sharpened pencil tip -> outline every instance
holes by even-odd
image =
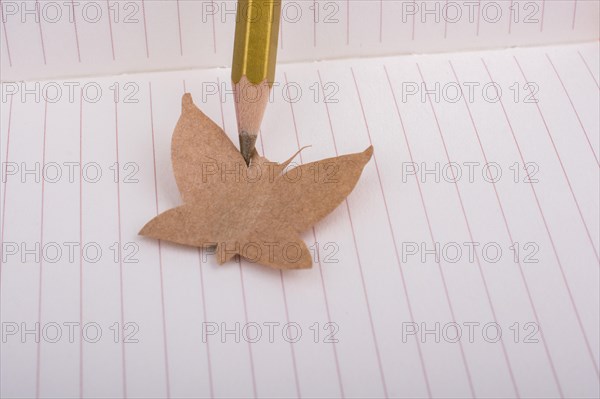
[[[255,144],[257,139],[257,135],[252,135],[244,131],[242,131],[239,136],[240,146],[240,151],[248,167],[251,159],[255,149]]]

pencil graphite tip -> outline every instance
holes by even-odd
[[[247,165],[249,166],[253,153],[255,149],[255,144],[257,139],[257,135],[253,135],[243,130],[239,135],[240,147],[240,151]]]

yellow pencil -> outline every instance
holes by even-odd
[[[232,76],[241,153],[248,164],[254,151],[256,141],[273,82],[275,73],[276,58],[281,10],[281,0],[238,0],[234,47],[232,67]]]

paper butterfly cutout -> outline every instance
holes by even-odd
[[[237,254],[253,262],[279,269],[309,268],[312,264],[311,253],[300,237],[301,233],[333,211],[352,191],[373,152],[372,146],[361,152],[322,160],[287,169],[295,155],[281,164],[274,163],[255,153],[248,167],[241,154],[222,129],[196,107],[190,94],[186,93],[182,99],[182,113],[173,133],[171,155],[175,178],[184,204],[160,214],[145,225],[140,232],[141,235],[185,245],[213,249],[220,265]]]

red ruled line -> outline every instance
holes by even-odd
[[[116,102],[114,103],[115,121],[115,140],[116,162],[116,167],[115,171],[117,183],[116,182],[117,194],[117,211],[118,233],[119,257],[119,286],[121,322],[120,332],[122,338],[124,335],[124,327],[125,323],[124,310],[124,290],[123,277],[122,246],[121,212],[120,178],[119,144],[118,113],[118,107]],[[121,361],[122,371],[122,382],[123,396],[127,399],[127,387],[126,364],[125,340],[121,338],[121,343],[122,357]]]
[[[392,241],[394,246],[396,260],[400,274],[402,286],[410,316],[410,320],[413,324],[415,321],[412,305],[408,294],[408,290],[403,271],[392,223],[382,181],[379,167],[375,153],[373,154],[373,158],[377,174],[380,189],[383,200]],[[370,145],[373,145],[371,135],[364,108],[363,103],[354,70],[351,67],[351,71],[364,122]],[[430,399],[432,396],[431,388],[421,347],[419,340],[415,340],[420,361],[427,392]]]
[[[5,232],[6,210],[7,188],[8,187],[7,170],[5,169],[2,177],[4,184],[3,183],[2,213],[2,217],[0,229],[0,242],[4,243]],[[8,117],[7,135],[7,139],[5,157],[5,161],[3,162],[9,163],[10,138],[11,134],[12,118],[12,112],[14,95],[10,95],[10,101]],[[1,291],[3,262],[4,257],[3,245],[0,245],[0,293]]]
[[[580,217],[595,256],[600,267],[600,259],[590,232],[580,207],[579,203],[572,187],[572,185],[567,173],[563,162],[549,127],[540,107],[538,100],[535,104],[553,149],[561,168],[564,177]],[[513,58],[519,69],[523,78],[528,81],[526,76],[517,58],[514,55]],[[534,94],[530,87],[529,87],[532,97]],[[598,369],[596,365],[596,373],[598,373]],[[596,364],[595,359],[594,364]]]
[[[393,96],[396,109],[401,125],[403,134],[411,162],[414,164],[414,160],[411,147],[408,139],[408,135],[405,127],[403,118],[388,74],[388,82]],[[419,179],[415,173],[415,178],[419,194],[431,240],[434,244],[436,242],[434,236],[427,208]],[[446,300],[452,321],[456,323],[456,319],[452,303],[450,297],[444,273],[439,260],[437,260],[437,264],[444,290]],[[470,391],[472,397],[476,397],[471,374],[462,344],[459,340],[459,347],[462,361]],[[385,69],[386,75],[387,73],[387,69]]]
[[[44,271],[43,263],[44,257],[40,255],[39,264],[38,295],[38,328],[41,328],[42,314],[43,279],[43,269]],[[41,196],[40,229],[40,247],[43,247],[44,239],[44,214],[45,192],[45,179],[42,175],[41,182]],[[42,340],[38,340],[36,354],[36,384],[35,388],[36,398],[40,397],[41,346]],[[47,114],[48,104],[46,99],[44,103],[43,139],[42,160],[42,165],[45,165],[46,153]]]
[[[375,352],[377,360],[380,377],[385,398],[388,398],[388,391],[382,364],[380,352],[370,304],[360,256],[350,209],[347,198],[344,201],[345,203],[352,234],[355,252],[360,274],[362,287],[368,314],[371,333]],[[326,109],[330,131],[336,156],[339,156],[337,145],[329,108],[328,103],[324,102]],[[321,89],[324,90],[324,88],[320,72],[317,70]]]
[[[42,27],[42,19],[40,15],[40,7],[39,2],[40,1],[36,0],[36,4],[35,4],[38,21],[38,23],[40,38],[41,48],[43,57],[44,65],[48,64],[47,63],[45,47],[44,39],[44,35]]]
[[[212,21],[212,25],[213,45],[213,50],[216,55],[217,51],[216,30],[215,16],[215,12],[213,12],[211,13]],[[211,0],[211,2],[214,10],[215,6],[216,8],[214,1],[215,0]]]
[[[9,63],[9,67],[12,67],[12,59],[10,49],[9,41],[7,32],[6,23],[4,20],[4,13],[2,12],[0,16],[2,21],[3,30],[5,41],[7,51],[7,55]],[[2,1],[0,1],[0,9],[4,10],[4,8],[2,4]]]
[[[165,368],[165,377],[166,391],[167,399],[171,397],[169,366],[167,327],[166,318],[163,271],[162,245],[161,240],[157,240],[157,246],[159,263],[160,281],[161,316],[162,318],[163,340],[163,348]],[[152,142],[154,187],[155,195],[155,209],[157,216],[159,213],[158,190],[156,161],[155,136],[152,91],[151,81],[149,83],[149,93],[150,115]]]
[[[327,295],[326,287],[323,275],[322,266],[319,253],[317,255],[317,262],[319,267],[320,279],[324,298],[324,302],[328,323],[331,323],[331,313]],[[345,398],[345,393],[341,375],[340,366],[336,343],[332,343],[332,347],[338,383],[341,398]],[[289,101],[291,114],[293,122],[298,151],[302,148],[300,142],[296,119],[292,101]],[[314,242],[318,243],[315,226],[312,227],[313,238]],[[286,72],[284,76],[288,88],[289,90],[289,85]],[[302,153],[301,151],[299,155],[301,163],[304,163]]]
[[[587,62],[579,50],[578,53],[580,57],[580,58],[584,64],[590,75],[594,81],[597,87],[600,89],[600,85],[594,74],[589,66]]]
[[[80,243],[79,259],[79,325],[83,326],[83,271],[83,227],[83,167],[80,165],[83,165],[83,91],[81,88],[80,91],[79,140],[79,163],[80,167],[79,180],[79,245]],[[84,352],[83,337],[82,334],[79,338],[79,397],[83,399],[84,375]]]
[[[546,56],[554,71],[566,95],[575,114],[580,126],[581,127],[589,147],[595,160],[600,168],[600,162],[597,155],[594,150],[591,141],[578,112],[564,83],[557,69],[547,53]]]
[[[486,294],[486,298],[495,323],[499,325],[495,308],[492,301],[486,278],[485,278],[478,253],[475,251],[475,257],[484,290]],[[471,242],[475,242],[475,241],[466,211],[454,169],[451,167],[452,178],[456,191],[457,197],[459,201],[463,217],[469,236]],[[430,105],[438,132],[442,143],[448,164],[452,164],[442,129],[433,103],[428,92],[426,92],[426,98]],[[520,398],[520,393],[514,376],[514,372],[510,361],[504,340],[501,337],[500,341],[504,358],[509,374],[515,395]],[[426,84],[422,70],[417,62],[417,68],[423,84],[424,86]]]
[[[530,178],[529,182],[536,205],[538,209],[556,259],[562,279],[568,294],[570,302],[577,320],[579,328],[588,352],[591,357],[596,373],[598,373],[598,368],[595,362],[593,354],[590,346],[589,341],[582,322],[569,285],[555,244],[554,239],[551,233],[544,213],[541,206],[537,193]],[[523,164],[526,164],[525,159],[522,152],[502,99],[499,99],[499,103],[501,107],[521,160]],[[495,81],[492,76],[486,62],[482,59],[483,65],[491,81]]]
[[[200,282],[201,296],[202,306],[203,320],[206,322],[208,319],[205,292],[205,288],[203,272],[202,263],[202,248],[197,248],[198,257],[198,261],[200,277]],[[210,346],[209,341],[207,338],[206,340],[207,362],[210,398],[214,398],[214,383],[212,366],[212,362],[210,352]],[[183,81],[183,94],[187,93],[186,84],[185,78]],[[224,123],[224,117],[223,120]]]
[[[561,397],[563,397],[562,390],[548,345],[543,333],[543,329],[534,303],[532,294],[526,279],[520,258],[518,261],[520,275],[537,325],[539,326],[541,341],[544,347],[545,353],[549,363],[554,380]],[[462,89],[461,82],[451,61],[448,62],[456,81],[461,89],[461,94],[475,135],[485,163],[489,164],[487,154],[483,146],[481,138],[472,113]],[[492,184],[494,192],[502,218],[506,232],[510,243],[515,242],[512,234],[496,183],[493,179]]]
[[[75,39],[76,43],[77,57],[79,63],[81,63],[81,58],[80,47],[78,31],[77,26],[77,21],[76,14],[77,13],[73,12],[73,22]],[[75,7],[74,0],[71,0],[71,4],[72,10],[75,10]]]
[[[248,322],[248,312],[246,292],[244,282],[243,269],[241,256],[238,255],[237,258],[238,262],[243,304],[244,321],[247,325]],[[258,397],[257,392],[257,385],[256,378],[255,367],[251,343],[248,340],[248,349],[249,355],[252,384],[253,396],[255,399]],[[222,128],[225,132],[225,122],[221,89],[220,85],[220,81],[217,77],[218,92],[219,96],[219,102],[221,114],[222,122]]]
[[[179,37],[179,41],[180,55],[183,56],[183,47],[182,32],[181,21],[180,8],[180,4],[179,0],[176,0],[177,14],[178,31]]]
[[[110,7],[109,0],[106,0],[107,10],[107,17],[109,30],[109,34],[111,46],[112,56],[113,62],[115,59],[115,47],[114,42],[112,25],[110,13]]]
[[[145,45],[146,57],[149,58],[149,49],[148,40],[147,23],[145,5],[145,1],[141,0],[142,10],[143,23],[144,31],[144,37]]]

